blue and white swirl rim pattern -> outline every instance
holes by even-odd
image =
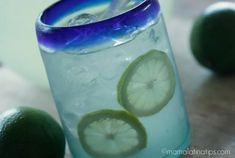
[[[87,47],[93,44],[97,44],[101,43],[106,42],[111,39],[121,37],[125,35],[125,34],[129,34],[139,29],[143,28],[150,22],[154,20],[159,15],[160,9],[159,2],[156,0],[145,0],[141,3],[135,7],[119,15],[106,19],[95,22],[82,25],[68,26],[55,26],[54,24],[59,20],[69,14],[84,7],[95,5],[97,4],[111,2],[112,0],[62,0],[47,8],[46,10],[41,13],[36,22],[36,31],[39,44],[40,48],[45,48],[54,52],[61,52],[78,47]]]

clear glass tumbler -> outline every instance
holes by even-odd
[[[72,154],[74,158],[145,158],[180,157],[176,152],[168,152],[172,150],[185,150],[190,142],[190,131],[187,114],[184,103],[178,74],[159,4],[158,0],[79,0],[67,1],[63,0],[53,4],[40,14],[36,23],[36,29],[39,46],[47,73],[50,85],[67,139]]]

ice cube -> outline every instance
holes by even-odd
[[[159,37],[153,28],[152,30],[151,28],[149,35],[150,39],[155,43],[157,43],[159,39]]]
[[[120,0],[122,1],[118,0],[112,0],[112,1],[109,6],[107,10],[104,14],[100,19],[109,18],[120,14],[127,11],[128,10],[135,7],[136,6],[142,2],[142,0]]]
[[[125,6],[125,10],[128,10],[135,7],[144,1],[142,0],[128,0]]]
[[[67,21],[66,26],[70,26],[81,25],[91,23],[96,21],[97,20],[97,16],[95,15],[90,14],[86,13],[82,13],[84,14],[80,14],[74,17]]]

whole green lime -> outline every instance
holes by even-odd
[[[20,107],[4,112],[0,117],[0,157],[3,158],[63,158],[65,150],[65,140],[63,132],[59,125],[50,115],[45,112],[40,110],[27,107]]]
[[[219,2],[210,6],[198,17],[193,26],[191,34],[190,41],[191,47],[193,54],[200,64],[214,71],[219,74],[231,74],[235,73],[235,3],[229,2]]]

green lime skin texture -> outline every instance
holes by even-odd
[[[21,107],[12,109],[3,113],[0,117],[0,158],[64,158],[65,146],[65,138],[62,130],[58,123],[48,114],[45,112],[37,109],[26,107]]]
[[[175,91],[175,84],[176,84],[174,71],[173,66],[167,54],[161,51],[157,50],[150,50],[150,51],[140,56],[131,63],[127,68],[121,77],[119,81],[117,89],[118,99],[119,103],[127,110],[137,116],[149,116],[157,113],[163,109],[168,103],[173,96]]]
[[[147,135],[145,129],[136,117],[129,113],[125,111],[105,110],[98,111],[89,113],[82,117],[78,125],[78,133],[81,144],[85,151],[92,156],[96,158],[124,158],[134,154],[146,147],[147,139]]]
[[[210,6],[198,17],[193,25],[190,38],[190,43],[192,51],[194,56],[200,64],[212,70],[218,74],[224,75],[235,74],[235,3],[229,2],[219,2]]]

